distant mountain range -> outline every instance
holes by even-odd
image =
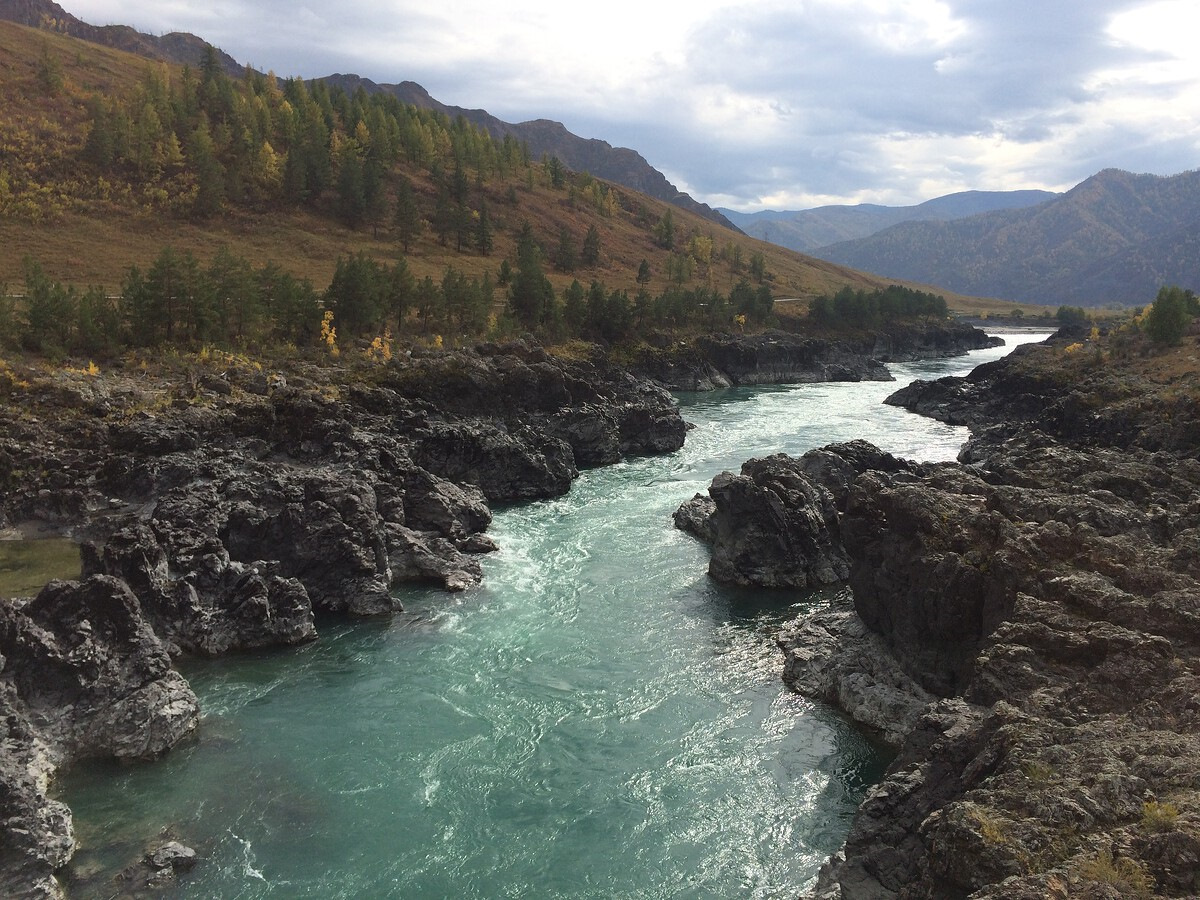
[[[813,256],[890,278],[928,283],[965,294],[1049,305],[1138,305],[1150,302],[1164,283],[1200,290],[1200,170],[1164,177],[1108,169],[1098,173],[1064,194],[1032,207],[994,211],[950,221],[905,222],[867,237],[808,251]]]
[[[796,211],[770,211],[744,213],[722,208],[717,210],[748,235],[804,253],[836,243],[867,237],[889,227],[908,221],[948,221],[997,210],[1030,207],[1050,200],[1060,195],[1038,189],[1005,192],[967,191],[943,196],[914,206],[894,207],[872,204],[834,205]]]
[[[588,173],[625,186],[693,212],[723,226],[739,230],[726,216],[680,191],[633,149],[615,148],[601,140],[582,138],[568,131],[563,124],[543,119],[516,124],[504,122],[482,110],[469,110],[442,104],[415,82],[403,82],[397,85],[379,84],[358,76],[337,74],[321,79],[343,87],[349,94],[361,85],[368,93],[386,91],[415,106],[437,110],[453,118],[460,115],[499,138],[509,134],[528,145],[532,157],[557,156],[568,169]],[[93,26],[79,19],[52,0],[0,0],[0,18],[33,27],[43,28],[150,58],[180,64],[199,65],[209,43],[194,34],[175,32],[160,36],[141,33],[126,25]],[[228,54],[218,50],[219,59],[230,74],[237,74],[245,68]]]
[[[585,171],[792,250],[888,279],[934,285],[962,294],[1047,305],[1141,305],[1151,300],[1163,283],[1200,290],[1200,170],[1165,178],[1106,169],[1062,195],[1039,191],[993,192],[973,191],[944,196],[912,207],[829,206],[811,210],[747,214],[714,210],[677,189],[636,151],[576,136],[559,123],[541,119],[512,125],[483,111],[442,105],[416,83],[378,84],[358,76],[338,74],[323,79],[348,91],[388,92],[409,103],[464,118],[498,138],[510,135],[527,144],[534,158],[553,154],[572,170]],[[210,45],[192,34],[146,35],[124,25],[94,26],[81,21],[52,0],[0,0],[0,18],[169,62],[198,65]],[[221,62],[232,75],[244,69],[234,58],[218,51]]]

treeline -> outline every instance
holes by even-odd
[[[515,265],[502,261],[499,278],[469,276],[449,265],[440,279],[415,276],[404,257],[389,265],[361,253],[339,258],[329,286],[322,291],[271,262],[257,267],[224,247],[204,266],[189,252],[165,247],[149,267],[129,266],[118,294],[94,286],[82,291],[49,278],[38,261],[25,259],[24,294],[13,296],[0,288],[0,344],[45,354],[106,358],[131,348],[216,346],[261,352],[269,347],[335,345],[330,333],[344,341],[390,335],[462,340],[529,332],[551,341],[576,337],[621,344],[652,328],[717,330],[768,324],[773,318],[773,299],[767,286],[754,287],[744,278],[726,296],[709,287],[671,286],[654,297],[644,287],[632,296],[626,290],[609,290],[598,280],[585,287],[576,279],[560,296],[544,273],[543,252],[527,223],[519,235]]]
[[[508,136],[499,142],[461,117],[455,119],[410,105],[387,93],[368,95],[361,87],[352,94],[319,81],[283,80],[248,69],[240,80],[228,77],[211,46],[197,72],[187,67],[173,80],[166,65],[149,70],[141,87],[130,97],[93,96],[89,106],[90,127],[82,157],[103,172],[137,181],[148,199],[197,217],[213,215],[226,203],[260,205],[282,204],[320,206],[336,213],[352,225],[385,223],[402,192],[395,170],[398,162],[434,173],[440,189],[463,203],[466,183],[506,177],[531,165],[527,146]]]
[[[867,292],[846,286],[833,295],[822,295],[812,301],[809,308],[809,317],[812,322],[823,326],[871,329],[896,320],[909,319],[945,319],[950,315],[945,299],[941,296],[896,285],[892,285],[884,289]]]
[[[520,328],[552,338],[576,337],[613,343],[625,342],[638,333],[652,328],[717,330],[737,326],[762,326],[773,320],[773,299],[769,286],[761,285],[756,289],[744,277],[725,296],[708,286],[684,288],[680,279],[655,296],[643,287],[631,297],[627,290],[608,291],[603,284],[594,280],[586,290],[577,279],[558,298],[544,271],[544,254],[527,222],[518,234],[515,266],[501,265],[501,278],[508,288],[507,312]],[[639,284],[648,283],[648,263],[642,260],[637,279]]]

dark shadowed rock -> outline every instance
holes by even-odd
[[[741,474],[721,473],[710,484],[711,507],[698,496],[676,514],[676,525],[710,541],[712,549],[709,575],[725,583],[774,587],[814,587],[842,581],[848,574],[848,560],[840,543],[833,495],[807,477],[793,459],[780,455],[744,463]]]
[[[234,365],[207,372],[197,359],[180,379],[169,375],[37,376],[0,406],[0,527],[55,525],[86,540],[82,585],[52,585],[33,601],[0,605],[0,895],[57,896],[53,875],[75,850],[68,809],[45,796],[54,768],[86,754],[149,759],[166,751],[196,725],[195,697],[169,663],[168,653],[210,654],[313,640],[318,610],[371,616],[400,608],[392,588],[409,580],[457,591],[482,579],[479,555],[497,549],[487,534],[490,501],[553,497],[567,491],[580,466],[606,464],[631,454],[669,452],[682,445],[685,426],[669,393],[614,368],[601,358],[570,362],[520,342],[470,351],[400,355],[388,365],[330,368],[299,359],[283,375]],[[172,882],[188,854],[165,856],[155,851],[120,890],[161,890]]]
[[[0,601],[0,822],[0,886],[7,897],[54,897],[62,895],[52,875],[68,861],[75,848],[68,809],[47,796],[50,775],[62,762],[93,755],[128,760],[157,758],[196,730],[199,717],[196,698],[184,679],[171,668],[167,651],[142,617],[137,599],[121,580],[96,576],[81,582],[52,582],[36,598],[26,601]]]

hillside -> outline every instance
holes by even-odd
[[[1165,283],[1191,288],[1200,287],[1200,255],[1196,254],[1197,228],[1200,223],[1200,170],[1163,178],[1106,169],[1055,200],[1026,209],[993,212],[955,221],[901,224],[864,239],[821,248],[812,252],[825,259],[893,278],[929,281],[964,293],[1000,297],[1018,302],[1091,306],[1141,305]]]
[[[559,122],[543,119],[514,124],[502,121],[484,110],[449,106],[434,99],[421,85],[408,81],[397,84],[379,84],[356,75],[337,74],[320,79],[351,93],[361,87],[369,94],[381,92],[389,93],[412,105],[441,112],[452,119],[461,116],[499,141],[508,136],[527,144],[534,159],[555,155],[571,170],[590,174],[668,202],[729,228],[738,228],[728,217],[679,190],[633,149],[613,147],[603,140],[582,138],[570,132]]]
[[[389,265],[403,257],[414,276],[440,281],[449,266],[471,278],[496,277],[503,260],[514,260],[522,223],[530,222],[547,264],[545,273],[559,295],[574,281],[603,283],[608,290],[662,292],[669,287],[726,291],[752,274],[757,259],[763,282],[777,298],[807,298],[848,286],[868,290],[885,285],[882,280],[761,242],[650,197],[583,174],[562,172],[558,186],[547,166],[531,161],[466,167],[466,196],[459,212],[470,216],[488,210],[492,243],[486,253],[476,249],[472,234],[458,251],[453,237],[439,238],[433,219],[458,146],[489,157],[521,153],[512,141],[497,144],[471,128],[381,97],[384,110],[437,142],[441,155],[415,164],[402,154],[387,171],[389,215],[348,225],[334,184],[294,202],[275,181],[255,193],[253,173],[235,180],[237,157],[217,152],[225,174],[219,209],[202,214],[196,210],[197,175],[188,158],[154,162],[170,140],[164,129],[148,147],[151,158],[144,171],[128,160],[101,167],[86,154],[99,96],[118,116],[145,115],[149,96],[162,108],[160,127],[175,114],[165,95],[184,88],[182,69],[54,33],[0,21],[0,141],[12,152],[0,179],[0,283],[20,294],[26,255],[41,263],[48,277],[81,287],[92,285],[118,292],[131,264],[147,270],[166,245],[207,265],[225,246],[256,267],[273,261],[323,291],[340,258],[360,252]],[[260,76],[248,72],[240,81],[221,82],[220,90],[237,109],[252,105],[259,120],[292,105]],[[424,218],[406,253],[393,217],[400,181],[410,184]],[[579,248],[593,226],[600,240],[597,261],[564,272],[551,264],[565,232]],[[293,84],[286,89],[304,94],[296,103],[324,103],[334,115],[335,98]],[[655,235],[669,210],[674,223],[674,240],[670,250]],[[991,310],[998,307],[947,296],[954,308]],[[275,170],[288,168],[286,134],[276,148]],[[343,155],[350,141],[344,126],[323,145],[339,141]],[[647,260],[651,280],[643,284],[636,280],[641,260]],[[336,100],[340,110],[362,99]]]
[[[189,33],[173,32],[159,36],[139,32],[127,25],[113,24],[98,26],[84,22],[52,0],[0,0],[0,19],[73,37],[148,58],[173,63],[198,65],[205,53],[207,42]],[[232,74],[238,73],[242,67],[232,56],[219,52],[219,58],[226,71]]]
[[[636,151],[625,148],[614,148],[604,141],[576,136],[559,123],[543,120],[515,124],[507,123],[480,109],[465,109],[442,104],[415,82],[379,85],[364,77],[338,74],[319,79],[344,90],[350,96],[361,86],[368,94],[386,92],[406,103],[441,113],[452,119],[462,116],[500,141],[507,135],[527,143],[534,158],[557,156],[570,170],[586,172],[668,202],[730,228],[733,224],[718,212],[677,189]],[[93,26],[79,19],[51,0],[0,0],[0,19],[74,37],[155,60],[200,66],[208,49],[207,42],[193,34],[174,32],[160,36],[141,33],[126,25]],[[216,55],[226,73],[236,76],[245,68],[230,55],[218,50]]]
[[[970,191],[951,194],[911,206],[893,207],[874,204],[834,205],[799,211],[765,211],[753,213],[740,213],[725,209],[719,210],[747,234],[801,252],[807,253],[828,245],[866,237],[903,222],[916,221],[947,221],[1001,209],[1014,209],[1037,205],[1058,196],[1050,192],[1033,190],[1002,192]]]

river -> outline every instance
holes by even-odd
[[[406,589],[405,612],[388,621],[318,622],[322,639],[305,647],[185,664],[205,713],[199,738],[152,765],[81,764],[60,781],[81,843],[71,897],[110,896],[111,867],[128,860],[164,825],[203,858],[178,892],[180,897],[610,898],[795,897],[842,841],[863,791],[880,775],[887,757],[835,713],[785,690],[775,636],[782,623],[830,601],[830,593],[723,589],[706,578],[707,549],[672,526],[671,513],[724,469],[736,469],[748,457],[782,451],[794,454],[834,441],[863,437],[894,453],[921,460],[953,459],[967,433],[879,403],[910,379],[961,373],[1041,335],[1009,335],[1009,346],[960,358],[892,366],[898,381],[731,390],[679,398],[683,414],[694,425],[683,451],[585,472],[565,497],[498,510],[491,533],[503,549],[486,560],[484,586],[460,595]]]

